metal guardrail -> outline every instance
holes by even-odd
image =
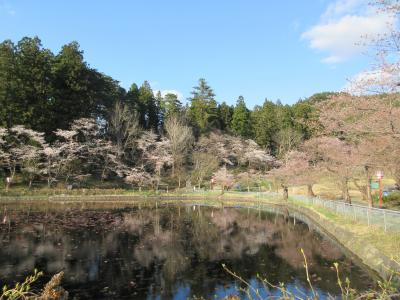
[[[354,220],[369,225],[377,225],[383,228],[385,232],[391,231],[392,232],[400,232],[400,211],[370,207],[356,204],[350,204],[343,201],[330,200],[317,197],[310,197],[299,195],[291,195],[289,200],[294,203],[298,203],[312,206],[316,206],[324,208],[336,214],[345,216]],[[270,197],[271,195],[278,196],[278,194],[270,192],[265,193],[259,193],[259,197]]]

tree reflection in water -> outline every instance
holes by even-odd
[[[0,276],[2,284],[14,282],[22,279],[35,268],[44,271],[48,278],[61,270],[65,271],[64,287],[77,299],[123,299],[151,299],[157,297],[164,299],[183,299],[191,295],[203,296],[208,299],[234,291],[237,284],[221,267],[222,263],[256,285],[255,274],[260,274],[276,284],[282,281],[306,291],[307,287],[300,248],[304,249],[314,284],[321,294],[339,294],[332,263],[339,260],[343,276],[348,276],[354,287],[363,290],[371,286],[372,280],[365,271],[343,254],[340,248],[302,223],[274,214],[245,209],[219,208],[171,206],[154,208],[145,208],[132,205],[104,204],[89,205],[29,204],[9,205],[5,210],[11,222],[0,226]]]

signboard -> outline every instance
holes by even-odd
[[[371,181],[370,185],[371,189],[379,189],[379,184],[380,183],[376,182]]]

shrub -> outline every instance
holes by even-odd
[[[386,202],[400,202],[400,191],[395,191],[391,193],[387,196],[383,197],[383,201]]]

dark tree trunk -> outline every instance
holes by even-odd
[[[400,166],[399,166],[395,169],[394,174],[394,178],[396,183],[395,184],[398,189],[400,189]]]
[[[343,179],[342,180],[342,197],[345,202],[351,204],[351,199],[348,188],[348,180],[349,179],[345,178]]]
[[[283,199],[284,201],[288,201],[288,187],[284,185],[282,185],[283,191]]]
[[[309,197],[315,197],[315,194],[313,190],[313,186],[312,184],[308,184],[307,187],[307,193]]]
[[[371,188],[371,183],[372,179],[369,171],[369,166],[365,166],[365,170],[367,179],[366,196],[367,196],[368,205],[369,207],[373,207],[372,197]]]

